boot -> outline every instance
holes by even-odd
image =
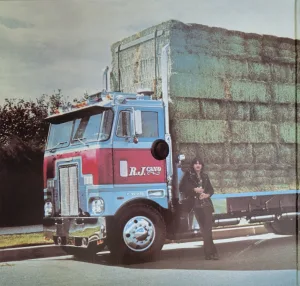
[[[219,260],[219,257],[218,253],[215,253],[211,255],[211,259],[214,260]]]

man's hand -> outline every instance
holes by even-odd
[[[194,191],[199,194],[202,194],[204,191],[204,189],[200,187],[196,188],[194,188]]]
[[[209,194],[201,193],[199,198],[202,199],[208,198],[211,196]]]

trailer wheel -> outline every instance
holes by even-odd
[[[297,230],[297,225],[298,221],[294,219],[290,220],[286,219],[281,221],[277,220],[273,222],[269,222],[265,223],[265,226],[267,230],[273,232],[274,234],[285,235],[295,235]]]
[[[164,244],[166,236],[166,227],[163,219],[160,213],[153,207],[146,205],[132,205],[115,218],[113,227],[114,231],[109,235],[108,246],[114,261],[118,263],[126,261],[132,262],[137,261],[151,261],[157,258]]]

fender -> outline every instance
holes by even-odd
[[[164,213],[168,211],[168,210],[164,208],[154,201],[149,199],[141,198],[134,198],[130,200],[125,202],[119,208],[114,215],[114,217],[119,216],[122,212],[126,212],[126,209],[131,206],[133,205],[140,204],[149,205],[156,209],[164,216]]]

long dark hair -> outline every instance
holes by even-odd
[[[202,165],[202,167],[200,173],[202,175],[204,167],[204,163],[202,159],[203,158],[197,157],[196,157],[191,161],[190,170],[191,172],[195,173],[194,168],[194,164],[198,162]]]

